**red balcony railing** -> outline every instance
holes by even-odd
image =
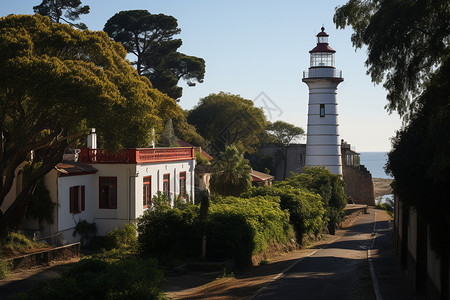
[[[178,147],[174,148],[148,148],[128,149],[124,149],[117,151],[102,149],[95,149],[81,148],[80,161],[84,163],[102,163],[106,164],[123,163],[127,163],[131,164],[136,163],[143,163],[164,162],[186,160],[191,160],[195,159],[195,147]]]

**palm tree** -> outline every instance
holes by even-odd
[[[225,196],[237,196],[246,191],[251,187],[251,168],[247,160],[243,158],[243,156],[235,146],[227,146],[224,153],[222,151],[217,159],[213,160],[212,167],[213,171],[210,182],[210,186],[212,193],[216,193]]]

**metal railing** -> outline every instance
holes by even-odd
[[[307,71],[303,71],[303,78],[343,78],[342,75],[342,71],[340,70],[335,69],[331,68],[320,68],[314,69],[312,68]]]
[[[144,163],[168,161],[191,160],[195,159],[195,147],[175,147],[173,148],[149,148],[127,149],[116,151],[104,149],[91,149],[85,148],[81,149],[80,158],[80,162],[87,163]]]

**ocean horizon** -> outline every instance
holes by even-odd
[[[365,166],[370,172],[372,174],[372,178],[377,178],[392,179],[392,177],[386,174],[384,170],[384,166],[385,166],[388,158],[387,155],[388,152],[360,152],[360,164]]]

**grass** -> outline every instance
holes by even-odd
[[[227,275],[226,270],[224,267],[223,274],[216,278],[216,280],[219,280],[225,278],[234,278],[235,276],[234,272],[228,273]]]
[[[8,262],[7,262],[2,259],[0,259],[0,280],[3,279],[4,279],[10,276],[11,272],[10,266]]]
[[[21,233],[19,232],[9,232],[7,236],[1,241],[0,246],[1,251],[4,255],[9,256],[15,255],[29,251],[33,249],[47,248],[49,246],[43,243],[39,243],[30,239]]]

